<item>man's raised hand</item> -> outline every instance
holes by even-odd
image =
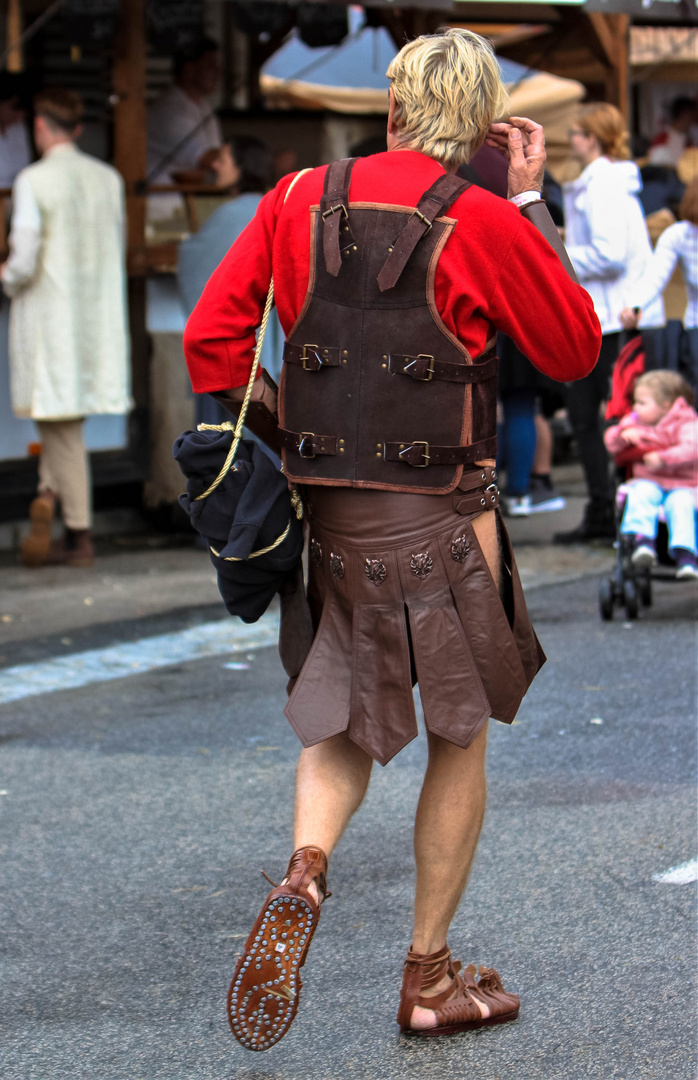
[[[517,117],[511,116],[508,123],[504,122],[492,124],[485,141],[489,145],[497,149],[507,157],[509,162],[508,177],[508,194],[509,198],[527,191],[541,191],[546,161],[545,138],[542,126],[525,117]]]

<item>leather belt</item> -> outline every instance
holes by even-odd
[[[454,494],[467,493],[488,485],[495,485],[497,478],[497,471],[495,467],[485,466],[480,468],[465,470]]]
[[[485,488],[481,488],[475,492],[461,496],[456,495],[453,500],[453,508],[456,513],[462,515],[478,511],[488,510],[498,508],[500,491],[494,483]]]
[[[286,342],[283,349],[283,358],[284,362],[292,363],[300,366],[309,371],[318,371],[325,367],[341,367],[342,359],[340,347],[325,347],[321,345],[311,344],[298,345]]]
[[[423,354],[413,356],[390,353],[388,363],[388,369],[391,374],[404,374],[417,381],[442,380],[465,384],[470,384],[484,381],[497,376],[498,360],[495,354],[480,364],[457,364],[435,360],[433,355]]]
[[[344,442],[333,435],[320,435],[310,432],[295,432],[284,429],[278,427],[278,441],[281,448],[297,452],[302,458],[311,459],[318,455],[336,455],[338,451],[338,443]]]
[[[416,468],[422,468],[432,465],[445,465],[449,466],[473,463],[479,459],[495,457],[497,448],[496,435],[467,446],[434,446],[425,441],[401,442],[387,442],[383,444],[383,458],[389,461],[399,461]]]

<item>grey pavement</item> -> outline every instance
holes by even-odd
[[[246,670],[228,670],[225,656],[187,662],[118,681],[32,697],[0,708],[1,927],[1,1080],[439,1080],[473,1075],[488,1080],[692,1080],[696,1076],[695,1009],[695,885],[658,884],[652,877],[696,857],[696,586],[658,581],[654,606],[633,624],[599,622],[596,605],[597,576],[611,563],[608,549],[562,552],[546,543],[561,514],[512,523],[532,615],[549,658],[512,727],[491,724],[488,811],[472,879],[449,940],[458,958],[496,966],[523,1001],[516,1024],[433,1041],[400,1037],[395,1024],[401,964],[409,939],[412,885],[411,824],[426,754],[421,736],[384,769],[376,766],[369,794],[333,858],[329,899],[306,968],[300,1013],[289,1034],[271,1051],[253,1056],[234,1043],[225,1019],[225,994],[237,955],[268,888],[258,871],[281,875],[289,854],[295,738],[282,715],[285,677],[273,648],[248,653]],[[191,550],[158,548],[106,553],[92,571],[43,570],[30,577],[8,561],[0,569],[0,667],[198,623],[221,615],[206,558]]]

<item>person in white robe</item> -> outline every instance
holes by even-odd
[[[35,97],[34,139],[42,159],[22,170],[14,181],[10,255],[0,271],[3,290],[11,299],[9,347],[12,407],[18,417],[31,417],[37,424],[41,442],[38,495],[30,507],[31,531],[21,545],[24,564],[36,567],[48,561],[83,567],[93,562],[89,465],[83,437],[84,417],[93,414],[121,414],[131,409],[129,347],[126,298],[124,185],[117,170],[79,151],[74,142],[81,129],[82,101],[71,90],[45,90]],[[65,527],[64,540],[51,544],[51,523],[59,503]]]

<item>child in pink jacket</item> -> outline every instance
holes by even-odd
[[[698,414],[693,407],[693,392],[687,382],[675,372],[660,370],[644,373],[634,385],[634,410],[605,432],[606,447],[613,454],[634,446],[645,453],[634,466],[620,532],[634,537],[633,564],[650,567],[656,562],[656,539],[659,514],[663,507],[669,532],[669,550],[677,565],[676,577],[681,580],[698,578],[698,556],[696,518],[698,499]]]

